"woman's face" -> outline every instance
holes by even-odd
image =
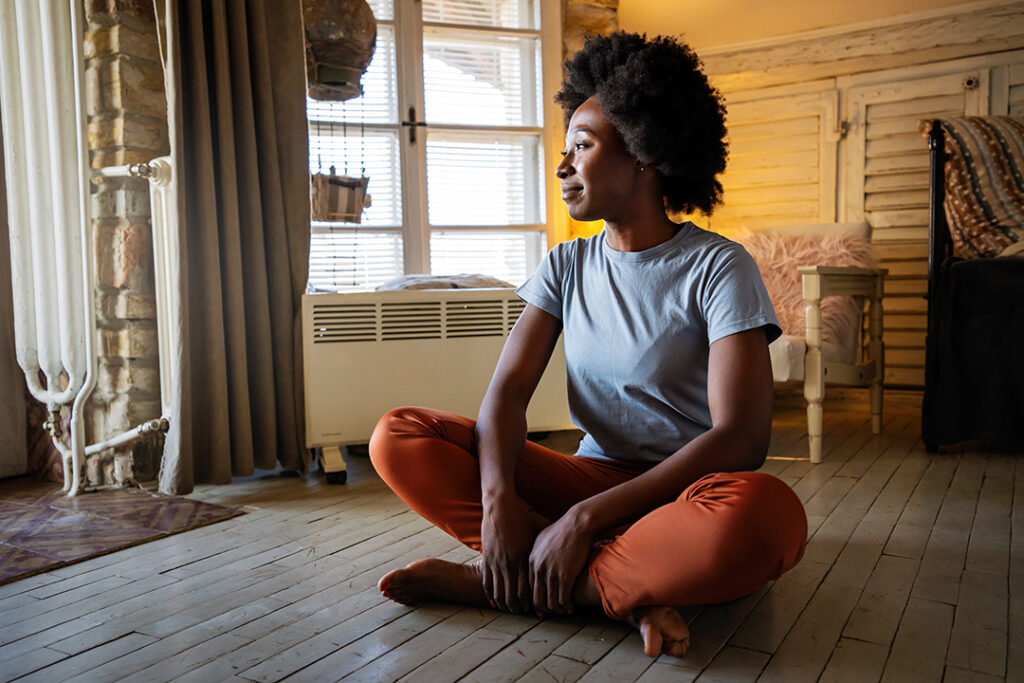
[[[628,207],[628,202],[634,196],[634,187],[639,169],[638,160],[627,151],[624,141],[616,129],[605,117],[596,100],[592,97],[579,106],[571,117],[562,160],[556,170],[556,175],[561,181],[561,195],[572,217],[577,220],[586,221],[602,219],[616,221]]]

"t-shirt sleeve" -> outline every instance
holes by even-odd
[[[566,253],[566,247],[563,243],[556,246],[549,251],[537,269],[529,279],[516,289],[516,294],[526,303],[534,305],[562,321],[563,284],[565,275]]]
[[[707,325],[709,344],[723,337],[750,329],[764,327],[769,343],[778,338],[782,332],[758,267],[753,259],[741,245],[732,243],[717,260],[711,271],[707,286],[703,294],[704,315]]]

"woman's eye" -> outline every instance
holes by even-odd
[[[576,143],[575,145],[575,149],[577,150],[581,150],[585,148],[587,146],[583,143]]]

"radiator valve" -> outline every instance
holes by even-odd
[[[153,170],[149,164],[145,163],[138,163],[134,164],[130,164],[128,168],[129,174],[134,177],[146,178],[146,179],[150,178],[153,173]]]
[[[42,427],[50,434],[53,439],[58,439],[61,435],[61,419],[60,410],[59,407],[49,409],[47,420],[43,423]]]

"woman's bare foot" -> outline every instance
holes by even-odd
[[[481,572],[479,560],[469,564],[460,564],[433,558],[414,561],[404,568],[393,570],[379,580],[378,588],[386,598],[407,605],[425,602],[452,602],[483,607],[491,606],[483,589]]]
[[[486,607],[491,605],[483,589],[480,559],[466,565],[433,558],[414,561],[404,568],[393,570],[379,580],[378,588],[386,598],[408,605],[424,602],[451,602]],[[656,657],[663,653],[678,657],[685,655],[690,643],[690,633],[683,618],[674,608],[665,606],[640,606],[625,621],[640,631],[646,655]],[[586,585],[577,585],[576,601],[582,604],[599,604],[585,599],[589,593]]]
[[[673,607],[659,606],[642,606],[635,609],[632,615],[625,620],[640,631],[644,646],[644,653],[650,657],[656,657],[663,653],[671,656],[682,657],[690,646],[690,634],[685,622],[680,614]]]

